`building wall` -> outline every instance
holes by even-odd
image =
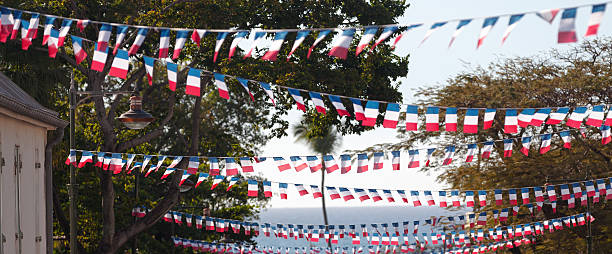
[[[44,155],[48,126],[41,125],[38,121],[21,116],[15,115],[5,109],[0,109],[0,150],[1,156],[4,160],[4,165],[0,166],[0,230],[5,239],[0,248],[0,254],[39,253],[46,253],[45,218]],[[21,160],[21,167],[18,166]]]

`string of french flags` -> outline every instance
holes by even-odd
[[[400,252],[404,253],[417,251],[444,246],[451,248],[451,253],[465,253],[465,251],[474,250],[478,253],[494,252],[498,249],[518,247],[523,244],[529,244],[535,241],[534,237],[545,234],[547,230],[551,233],[568,228],[573,228],[586,225],[586,220],[592,222],[596,219],[588,213],[581,213],[552,219],[517,225],[502,226],[494,228],[481,228],[469,231],[437,231],[431,230],[431,233],[414,234],[411,239],[407,233],[401,239],[397,234],[382,233],[378,232],[370,234],[362,231],[362,236],[367,239],[368,253],[372,254],[383,253],[395,253]],[[175,247],[193,248],[193,250],[215,253],[251,253],[256,252],[268,254],[282,254],[282,248],[260,247],[252,245],[244,245],[232,243],[217,243],[173,237],[172,239]],[[338,243],[337,233],[329,239],[315,230],[306,232],[298,229],[298,232],[288,233],[283,238],[303,238],[310,242],[317,242],[321,239],[329,240],[334,244]],[[328,254],[348,253],[349,247],[341,247],[329,248],[309,247],[310,254],[324,252]],[[359,240],[359,233],[352,231],[347,234],[352,239],[354,245],[362,245],[352,247],[352,254],[363,253],[363,246]],[[285,254],[291,254],[292,248],[295,254],[306,254],[307,247],[285,247]]]
[[[340,116],[350,117],[351,114],[344,103],[348,100],[352,105],[354,118],[366,126],[375,126],[381,107],[385,105],[383,128],[397,128],[401,113],[405,114],[406,131],[418,131],[419,106],[415,105],[373,100],[367,100],[364,107],[362,99],[276,85],[229,75],[184,66],[188,69],[186,83],[186,94],[201,96],[201,78],[203,74],[212,76],[221,98],[229,99],[229,90],[226,82],[228,78],[236,79],[254,101],[249,83],[257,83],[275,106],[274,88],[285,89],[294,99],[299,110],[306,111],[305,96],[301,93],[307,93],[317,112],[326,114],[327,110],[324,100],[326,96]],[[569,113],[566,125],[578,129],[586,118],[586,125],[606,129],[601,125],[612,126],[612,113],[610,113],[610,105],[575,106],[570,114],[571,107],[519,108],[475,108],[426,106],[420,110],[425,112],[425,131],[440,131],[440,115],[441,109],[445,110],[444,126],[446,131],[457,132],[458,109],[465,110],[463,133],[477,133],[479,128],[479,115],[483,115],[483,131],[491,127],[497,111],[505,110],[504,133],[518,133],[518,127],[539,126],[543,124],[560,124]],[[2,13],[1,24],[6,24],[2,20],[12,20],[13,27],[1,26],[0,35],[0,43],[2,40],[2,34],[15,38],[21,24],[23,49],[27,49],[31,43],[29,36],[37,37],[38,25],[38,16],[31,17],[29,24],[26,20],[16,19],[12,16],[21,16],[10,12],[11,8],[0,8]],[[61,30],[52,29],[55,16],[48,16],[48,21],[44,27],[43,44],[49,45],[49,57],[55,57],[58,48],[62,46],[70,28],[73,20],[65,18]],[[125,32],[118,35],[114,51],[115,57],[109,72],[110,76],[126,79],[130,63],[129,56],[136,53],[138,46],[132,46],[129,51],[118,49],[126,36]],[[156,60],[166,65],[169,89],[176,91],[179,68],[179,64],[159,58],[143,56],[144,65],[150,85],[153,80],[154,67]],[[103,72],[109,49],[108,40],[111,34],[103,34],[106,30],[100,29],[100,38],[96,43],[91,69]],[[82,43],[89,40],[75,36],[71,36],[77,64],[81,63],[87,56]],[[185,40],[177,44],[179,54]],[[77,22],[77,27],[84,28],[84,22]],[[135,41],[142,41],[145,37],[137,37]],[[608,113],[604,122],[604,116],[607,109]],[[522,109],[519,115],[518,109]]]
[[[316,39],[308,51],[307,58],[309,58],[314,48],[329,35],[334,31],[338,32],[328,55],[342,59],[346,59],[352,40],[358,30],[362,31],[362,35],[357,46],[355,56],[369,50],[373,51],[376,46],[397,34],[392,45],[393,49],[405,33],[412,29],[422,27],[423,23],[362,26],[353,26],[330,28],[274,29],[255,29],[251,30],[231,29],[205,29],[177,28],[142,26],[103,22],[84,19],[74,19],[55,15],[41,14],[45,17],[43,41],[44,46],[50,37],[59,39],[50,43],[56,48],[61,46],[73,23],[82,33],[89,23],[99,25],[99,30],[97,51],[105,52],[113,30],[116,31],[115,49],[114,54],[118,53],[120,47],[129,33],[137,31],[137,35],[127,53],[135,55],[150,31],[157,31],[159,35],[159,59],[169,58],[169,51],[171,32],[175,33],[176,42],[171,59],[178,59],[181,51],[189,37],[199,46],[203,36],[217,32],[214,59],[215,63],[221,47],[228,36],[234,35],[228,55],[228,60],[234,56],[239,43],[251,35],[252,43],[243,58],[258,56],[254,52],[261,42],[270,34],[274,33],[274,39],[266,53],[260,57],[264,60],[275,61],[287,36],[291,32],[296,32],[296,39],[287,58],[288,62],[294,52],[311,33],[318,32]],[[30,43],[36,36],[40,20],[41,13],[0,6],[1,14],[0,22],[2,28],[0,32],[0,41],[5,42],[7,38],[16,39],[16,31],[21,28],[27,32],[21,39]],[[563,9],[558,34],[558,43],[576,42],[575,20],[578,7],[591,6],[591,14],[585,36],[596,35],[608,2],[598,4],[577,6]],[[508,14],[488,17],[484,18],[477,44],[477,49],[481,46],[485,38],[501,17],[508,17],[508,26],[505,31],[502,40],[502,45],[521,19],[527,14],[534,14],[551,24],[561,10],[557,8],[516,14]],[[433,23],[422,40],[421,45],[437,30],[449,23],[457,21],[457,27],[450,40],[449,48],[457,37],[475,18],[442,21]],[[62,20],[59,30],[54,29],[55,19]],[[376,34],[380,34],[371,47],[369,47]],[[22,14],[30,14],[29,22]],[[405,31],[398,34],[401,29]]]
[[[380,235],[386,235],[407,236],[411,231],[413,236],[419,234],[419,225],[435,227],[444,221],[454,229],[472,229],[476,226],[491,226],[501,222],[508,221],[509,216],[518,216],[521,207],[527,207],[531,216],[534,216],[534,204],[539,212],[542,208],[542,202],[535,202],[509,207],[472,213],[465,215],[432,217],[428,219],[401,222],[404,234],[400,233],[400,222],[380,223],[363,224],[339,225],[317,225],[285,224],[265,222],[261,223],[195,215],[169,210],[163,218],[165,222],[173,223],[190,227],[194,224],[196,229],[204,229],[208,231],[223,233],[228,232],[239,234],[259,236],[260,226],[264,236],[269,237],[273,236],[278,238],[293,239],[304,238],[304,234],[308,233],[308,239],[312,239],[312,234],[320,234],[320,239],[344,239],[347,232],[352,239],[353,244],[360,244],[359,234],[355,233],[359,226],[364,237],[368,237],[368,232]],[[132,209],[132,216],[142,218],[148,213],[147,207],[139,206]],[[554,201],[548,200],[552,207],[554,213],[556,213],[557,202],[554,197]],[[580,203],[582,207],[587,205],[587,193],[583,193],[584,197]],[[600,202],[598,194],[591,199],[593,204]],[[572,203],[568,202],[568,208],[575,208]],[[487,223],[489,214],[494,220]],[[606,199],[611,199],[612,195]]]

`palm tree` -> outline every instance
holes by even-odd
[[[342,141],[342,137],[331,124],[322,124],[323,121],[313,121],[304,116],[301,122],[293,126],[293,134],[296,138],[296,141],[300,141],[309,145],[311,150],[321,155],[321,162],[324,166],[323,155],[331,154],[333,151],[340,147]],[[325,226],[327,231],[328,219],[326,210],[325,195],[325,170],[321,170],[321,178],[322,208]],[[331,241],[328,239],[328,245],[331,249]]]

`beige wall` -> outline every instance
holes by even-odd
[[[46,244],[45,225],[44,152],[48,126],[36,120],[17,115],[10,111],[0,108],[0,153],[5,162],[1,167],[0,180],[0,230],[6,241],[1,244],[0,250],[1,254],[36,253],[44,253]],[[15,173],[17,154],[18,150],[22,166]],[[20,241],[18,236],[20,231],[23,235]]]

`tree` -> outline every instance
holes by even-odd
[[[312,118],[304,117],[301,122],[293,126],[293,134],[296,138],[296,141],[300,141],[309,145],[311,150],[321,155],[321,165],[325,165],[323,156],[328,155],[341,146],[342,140],[342,136],[340,136],[332,125],[330,120],[327,120],[327,117],[321,117],[319,114]],[[325,196],[325,178],[326,170],[321,169],[321,191],[322,195],[321,199],[323,216],[325,225],[329,225],[326,209]],[[331,249],[331,239],[328,239],[328,245]]]
[[[605,38],[584,42],[566,51],[551,51],[537,56],[512,58],[493,63],[489,67],[467,71],[449,79],[446,85],[426,87],[419,90],[420,104],[477,108],[528,108],[551,107],[574,107],[580,105],[610,105],[612,99],[612,38]],[[451,188],[469,190],[511,188],[525,186],[542,186],[546,183],[560,184],[562,179],[589,179],[607,177],[612,167],[612,146],[601,146],[601,135],[598,128],[587,126],[584,139],[578,131],[572,131],[572,149],[563,148],[561,139],[555,133],[550,152],[542,155],[533,147],[539,140],[535,139],[528,157],[518,152],[520,145],[515,145],[512,157],[503,158],[503,146],[496,146],[493,159],[480,159],[471,163],[456,162],[449,166],[435,165],[423,168],[424,171],[441,170],[439,181],[449,184]],[[516,137],[529,136],[569,129],[565,124],[522,128],[517,135],[503,134],[504,113],[498,111],[491,129],[483,130],[481,125],[477,134],[464,134],[460,128],[457,132],[425,132],[424,127],[420,132],[409,133],[404,130],[400,132],[401,142],[394,144],[381,144],[369,149],[414,149],[417,144],[427,143],[443,146],[451,144],[465,144]],[[586,231],[584,226],[548,234],[536,241],[536,250],[543,252],[584,252]],[[593,205],[593,214],[596,220],[593,226],[595,253],[604,252],[612,246],[612,242],[609,238],[611,206],[606,202]],[[544,205],[544,213],[537,213],[536,217],[526,216],[511,219],[507,224],[514,224],[549,218],[556,218],[585,211],[584,206],[568,210],[565,202],[559,202],[558,212],[553,214],[550,205]],[[495,209],[493,204],[478,210]],[[520,248],[513,248],[512,253],[520,253]],[[460,159],[464,150],[454,156]],[[520,214],[529,214],[526,210]],[[480,119],[484,116],[481,110]]]
[[[62,47],[52,67],[60,73],[50,87],[37,87],[28,89],[39,95],[52,94],[56,100],[48,103],[65,116],[69,73],[74,71],[78,88],[89,91],[130,90],[139,84],[146,109],[158,119],[142,132],[126,130],[113,119],[127,108],[126,97],[118,95],[108,100],[93,98],[79,110],[77,129],[77,144],[80,149],[116,152],[165,153],[169,154],[222,156],[253,155],[272,137],[285,136],[289,123],[282,118],[293,105],[290,96],[278,90],[274,110],[261,90],[254,89],[256,102],[247,104],[248,96],[235,81],[229,81],[231,100],[225,102],[217,96],[209,75],[202,78],[202,98],[183,95],[187,67],[179,72],[177,93],[164,89],[167,83],[164,68],[156,65],[154,85],[148,87],[140,54],[132,62],[128,79],[122,80],[106,77],[114,56],[109,55],[103,73],[89,70],[93,45],[85,43],[85,49],[90,57],[83,63],[76,65],[69,46]],[[252,1],[102,1],[39,0],[23,1],[8,0],[4,5],[43,13],[102,21],[143,25],[198,28],[207,27],[242,28],[249,29],[257,27],[336,27],[342,24],[383,24],[394,23],[407,7],[404,1],[376,1],[368,3],[361,1],[329,2],[285,1],[260,3]],[[304,89],[328,92],[367,99],[397,101],[401,100],[396,79],[407,74],[408,58],[393,55],[389,46],[379,45],[374,52],[355,57],[352,48],[346,61],[323,56],[331,39],[326,39],[313,53],[313,59],[305,60],[306,46],[300,47],[294,57],[295,61],[266,62],[252,59],[222,60],[216,64],[212,62],[214,35],[204,37],[201,48],[188,42],[178,62],[195,68],[231,74],[255,80]],[[82,247],[88,252],[113,253],[120,251],[129,240],[152,227],[179,200],[178,183],[181,173],[177,172],[165,185],[161,200],[149,204],[153,209],[146,217],[133,224],[121,216],[129,213],[130,203],[117,200],[131,200],[132,182],[123,177],[114,177],[111,173],[89,168],[79,172],[80,182],[78,193],[87,194],[76,202],[88,216],[81,216],[79,228],[88,234],[79,236]],[[12,41],[2,46],[4,70],[20,76],[19,67],[24,66],[45,71],[41,63],[49,63],[39,37],[28,52],[21,52],[17,41]],[[66,226],[68,222],[63,214],[66,198],[64,190],[57,188],[54,192],[55,216],[67,237]],[[365,129],[353,121],[344,121],[334,112],[329,112],[330,119],[341,133],[359,133]],[[140,50],[145,55],[152,56],[157,54],[158,32],[151,31]],[[75,28],[70,33],[95,41],[98,33],[98,26],[92,24],[82,33]],[[134,40],[136,31],[130,30],[121,47],[127,48]],[[56,171],[55,186],[64,186],[65,172]],[[68,146],[64,143],[55,150],[55,154],[65,156]],[[315,39],[310,36],[303,45],[311,45]],[[225,43],[220,52],[228,52],[229,43]],[[288,53],[290,47],[284,46],[281,55]],[[150,179],[142,185],[158,183]],[[30,56],[24,59],[17,56],[24,54]]]

